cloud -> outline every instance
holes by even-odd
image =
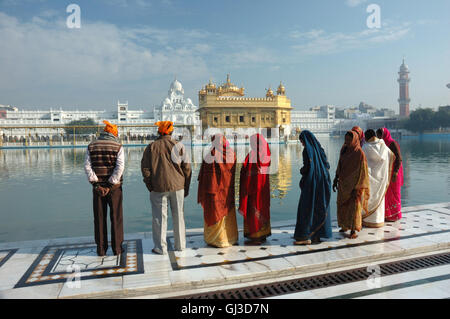
[[[49,100],[65,100],[69,105],[81,94],[95,90],[103,102],[107,99],[114,100],[118,96],[143,96],[151,88],[155,92],[165,92],[167,88],[160,80],[178,75],[185,86],[189,83],[202,83],[212,75],[210,65],[217,72],[232,68],[264,65],[275,62],[279,59],[271,48],[256,44],[244,35],[238,36],[193,29],[165,29],[144,25],[126,27],[104,22],[93,22],[82,20],[80,29],[67,29],[65,18],[50,11],[44,11],[30,19],[24,21],[0,12],[0,42],[9,44],[0,51],[0,68],[6,76],[0,77],[0,97],[12,100],[10,104],[24,105],[22,97],[35,101],[36,92],[42,95],[40,104],[49,105]],[[86,96],[79,100],[84,104],[95,104],[99,101]],[[19,90],[28,93],[18,95]],[[153,103],[159,103],[159,95]]]
[[[135,6],[143,8],[146,8],[151,7],[151,2],[147,0],[105,0],[104,3],[109,5],[121,7],[125,8],[126,7],[131,7]]]
[[[80,103],[93,105],[98,104],[98,99],[113,101],[120,97],[142,99],[146,96],[157,95],[151,103],[159,103],[167,89],[165,81],[176,74],[183,82],[186,92],[191,83],[190,97],[198,88],[198,83],[203,83],[215,73],[236,69],[263,68],[275,71],[291,67],[291,63],[299,63],[303,57],[329,54],[374,46],[395,41],[406,36],[410,30],[410,24],[398,25],[384,22],[381,29],[367,29],[357,32],[328,32],[322,29],[300,30],[290,30],[279,47],[272,44],[280,42],[280,35],[276,33],[265,34],[263,38],[248,37],[245,33],[239,34],[216,33],[197,29],[164,29],[147,25],[119,26],[104,22],[93,22],[82,20],[81,29],[67,29],[65,17],[50,11],[44,11],[30,19],[24,21],[0,12],[0,43],[8,44],[0,52],[0,69],[5,76],[0,77],[0,95],[3,100],[2,104],[24,104],[25,99],[34,100],[38,91],[42,96],[42,105],[52,105],[49,99],[54,97],[53,101],[65,100],[68,105],[78,96],[94,91],[98,96],[86,96]],[[19,103],[14,101],[22,97]]]
[[[81,29],[67,29],[64,20],[46,20],[46,14],[35,17],[28,22],[21,22],[16,18],[0,12],[0,43],[9,44],[0,50],[0,68],[5,76],[0,77],[0,91],[20,88],[24,90],[44,87],[49,90],[58,87],[73,91],[96,87],[101,91],[126,86],[130,83],[148,83],[149,79],[174,74],[183,74],[187,78],[206,78],[210,75],[202,54],[212,49],[207,45],[199,43],[200,34],[189,30],[175,30],[171,31],[148,28],[132,29],[122,28],[106,23],[90,23],[83,21]],[[184,41],[178,41],[180,35]]]
[[[363,3],[367,2],[367,0],[346,0],[345,2],[347,6],[351,7],[355,7],[358,6]]]
[[[290,38],[297,39],[303,38],[312,39],[318,38],[321,35],[325,33],[325,31],[324,30],[320,30],[314,29],[307,32],[302,32],[295,30],[293,31],[289,34]]]
[[[408,23],[401,26],[384,26],[380,29],[369,29],[358,32],[348,33],[339,32],[327,33],[322,30],[312,30],[308,32],[301,33],[291,32],[291,34],[295,34],[295,37],[290,36],[298,43],[293,44],[292,47],[296,52],[302,55],[313,55],[330,54],[359,48],[363,48],[374,44],[378,44],[397,40],[407,35],[410,30]]]
[[[219,60],[223,61],[223,64],[235,68],[240,68],[244,66],[264,64],[265,65],[273,63],[278,60],[270,50],[262,47],[251,47],[253,48],[245,47],[241,47],[243,48],[238,48],[233,52],[222,55]]]

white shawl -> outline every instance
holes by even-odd
[[[368,210],[362,218],[366,218],[378,211],[382,216],[371,218],[371,220],[378,220],[378,223],[384,223],[384,197],[389,185],[391,175],[395,156],[391,150],[387,147],[382,139],[375,138],[370,142],[366,141],[362,148],[365,153],[367,159],[370,184],[370,196],[368,204]],[[383,204],[382,210],[379,205]]]

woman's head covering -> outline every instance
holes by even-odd
[[[106,126],[105,125],[104,131],[112,134],[116,137],[118,137],[118,129],[117,125],[112,124],[106,120],[103,121],[103,122]]]
[[[305,143],[305,149],[308,154],[308,158],[314,160],[315,158],[320,165],[322,169],[324,174],[328,174],[329,164],[325,153],[320,143],[316,138],[313,133],[305,129],[300,135],[299,139]]]
[[[154,124],[158,126],[158,133],[160,133],[162,135],[167,135],[171,133],[174,129],[173,122],[169,121],[159,121]]]
[[[394,140],[391,136],[391,135],[390,131],[386,128],[383,128],[383,133],[382,137],[386,145],[389,146]]]
[[[246,161],[244,163],[245,166],[249,163],[254,164],[258,167],[269,166],[270,164],[270,158],[271,154],[269,146],[263,135],[256,133],[250,137],[250,142],[251,150]]]
[[[330,166],[325,153],[320,143],[311,131],[305,130],[300,135],[300,140],[304,142],[303,159],[304,165],[310,169],[300,171],[302,175],[300,185],[301,191],[300,202],[297,213],[297,224],[295,229],[294,238],[297,240],[305,240],[310,239],[314,236],[325,237],[332,237],[331,226],[331,222],[329,212],[330,208],[331,182],[329,171]]]
[[[215,162],[219,163],[232,164],[235,162],[236,158],[235,154],[228,141],[224,135],[219,132],[211,137],[212,146],[210,154],[215,158]]]
[[[339,158],[337,173],[339,181],[338,206],[346,202],[350,199],[353,190],[357,190],[357,200],[362,202],[363,211],[367,211],[368,200],[370,195],[369,192],[369,181],[366,156],[361,147],[359,137],[357,133],[353,131],[348,131],[346,134],[352,135],[352,139],[349,143],[345,143]]]
[[[378,128],[380,129],[377,129],[376,133],[378,138],[379,138],[381,139],[383,135],[383,128]]]
[[[358,148],[358,144],[360,148],[360,135],[356,132],[352,130],[352,131],[347,132],[347,134],[351,133],[352,134],[352,138],[351,143],[346,146],[350,146],[352,148]]]
[[[270,219],[270,182],[269,169],[271,162],[271,154],[269,146],[263,135],[258,133],[250,136],[250,143],[251,149],[249,153],[246,157],[241,169],[240,175],[239,206],[239,213],[243,215],[245,221],[249,217],[246,215],[250,212],[250,217],[253,221],[248,224],[250,234],[257,233]]]
[[[365,140],[365,138],[363,130],[358,126],[354,126],[352,129],[352,131],[356,132],[358,135],[360,142],[361,147],[364,144]]]
[[[204,210],[204,221],[209,226],[214,225],[230,212],[230,207],[234,207],[235,200],[234,183],[236,156],[232,148],[223,134],[214,134],[211,139],[213,145],[210,151],[211,160],[204,160],[201,166],[198,178],[199,183],[197,196],[197,200],[202,206]]]

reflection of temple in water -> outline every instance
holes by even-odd
[[[285,145],[280,147],[278,163],[278,171],[276,174],[270,175],[271,195],[272,198],[277,198],[281,199],[286,196],[291,187],[292,177],[292,169],[291,156],[288,146],[287,148]]]
[[[41,176],[44,171],[52,174],[60,174],[64,175],[74,173],[74,169],[78,170],[80,163],[84,161],[84,149],[78,149],[52,148],[50,149],[15,149],[1,152],[0,161],[0,169],[1,173],[8,172],[8,178],[13,178],[24,175],[33,176]]]
[[[45,172],[54,175],[85,174],[84,169],[84,164],[86,148],[58,148],[36,149],[13,149],[5,151],[0,150],[0,177],[16,178],[23,175],[34,176],[41,176]],[[131,148],[124,148],[125,154],[125,168],[124,175],[140,173],[140,163],[144,149],[143,147]]]
[[[277,171],[270,175],[269,178],[270,182],[271,198],[277,198],[281,199],[285,197],[289,191],[291,187],[292,179],[292,172],[291,155],[287,147],[280,147],[280,149],[278,153],[280,157],[274,156],[272,159],[272,166],[277,167]],[[235,185],[235,196],[237,206],[239,203],[240,172],[243,164],[241,163],[245,160],[238,161],[236,166]],[[193,169],[193,179],[194,177],[194,167]],[[245,155],[245,157],[248,153],[248,149]],[[276,163],[273,161],[277,161]]]

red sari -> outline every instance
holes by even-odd
[[[403,170],[403,166],[401,163],[396,180],[392,182],[392,178],[385,196],[385,219],[389,221],[396,221],[402,218],[401,207],[401,188],[404,183]],[[387,128],[383,128],[383,139],[385,143],[389,147],[394,142],[397,146],[400,151],[400,147],[396,141],[392,138],[390,133]]]
[[[240,201],[239,212],[244,216],[244,236],[252,240],[258,241],[262,240],[271,235],[270,216],[270,185],[269,174],[270,158],[271,154],[269,146],[267,142],[262,135],[258,133],[251,136],[250,141],[251,150],[245,159],[240,174]]]
[[[235,187],[234,189],[236,156],[233,150],[224,136],[220,134],[216,134],[212,139],[213,145],[212,149],[205,157],[202,163],[199,174],[198,202],[202,205],[204,212],[204,238],[207,244],[217,247],[227,247],[232,245],[238,241],[238,234],[235,207]]]

